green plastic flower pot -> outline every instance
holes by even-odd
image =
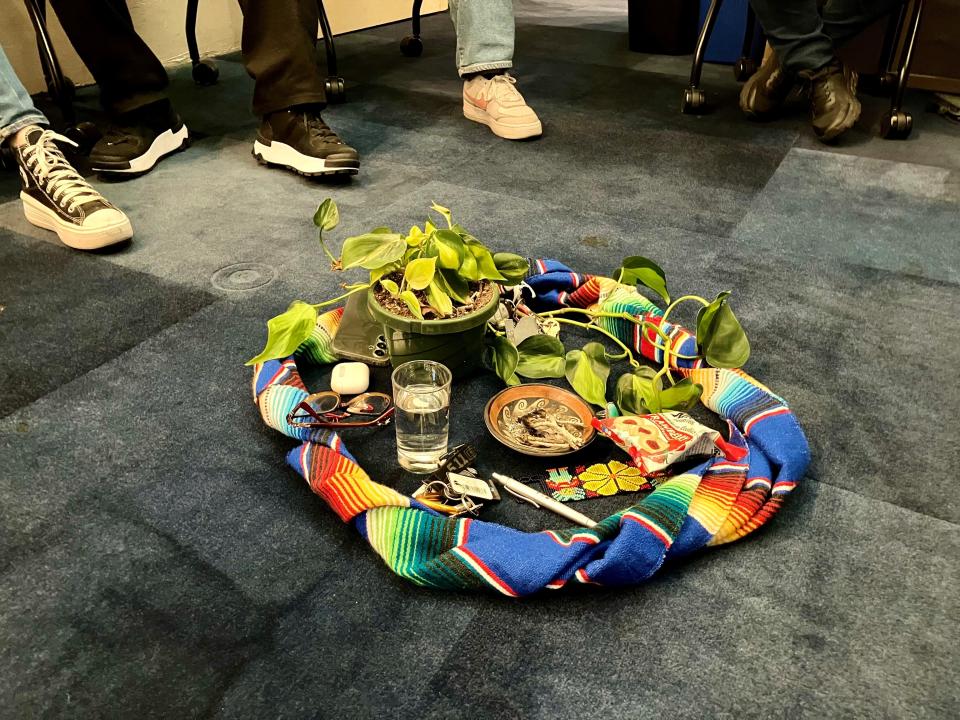
[[[499,288],[494,284],[492,298],[485,306],[470,314],[459,318],[432,320],[423,320],[395,315],[380,305],[371,291],[367,293],[368,307],[374,321],[382,324],[391,362],[394,367],[412,360],[432,360],[443,364],[449,368],[455,378],[466,376],[480,367],[484,345],[483,341],[487,320],[495,314],[499,303]]]

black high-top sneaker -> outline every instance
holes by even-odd
[[[264,116],[254,144],[253,153],[260,163],[284,167],[306,176],[330,174],[357,174],[359,169],[359,154],[355,149],[345,144],[325,123],[318,112],[306,107],[298,107],[271,113]]]
[[[160,159],[189,145],[190,140],[188,130],[167,99],[143,107],[117,118],[90,152],[89,158],[92,169],[100,173],[139,175],[150,171]]]
[[[861,105],[857,97],[858,74],[853,70],[843,65],[839,58],[815,71],[803,71],[799,75],[810,82],[811,92],[812,126],[818,138],[824,142],[830,142],[851,128],[859,118],[861,111]]]
[[[88,250],[100,248],[129,239],[133,234],[130,222],[126,215],[103,198],[68,162],[54,141],[73,143],[68,139],[37,126],[28,130],[26,144],[13,148],[23,184],[21,198],[26,219],[33,225],[56,232],[62,242],[73,248]]]

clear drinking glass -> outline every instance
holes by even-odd
[[[392,374],[398,459],[400,465],[412,473],[429,473],[438,469],[440,459],[447,449],[448,439],[450,392],[452,376],[450,370],[442,364],[427,360],[414,360],[398,366]]]

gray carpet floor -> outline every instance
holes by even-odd
[[[955,718],[960,697],[960,511],[956,489],[960,390],[950,368],[960,360],[960,128],[924,110],[924,97],[911,96],[916,128],[908,142],[882,142],[875,134],[886,101],[866,97],[862,126],[835,148],[816,145],[802,116],[757,126],[741,119],[730,69],[708,66],[704,79],[718,110],[702,118],[677,112],[689,60],[629,53],[621,3],[519,2],[517,73],[524,93],[545,119],[544,138],[527,144],[502,141],[461,117],[449,18],[426,19],[424,57],[402,59],[396,45],[407,29],[392,25],[343,37],[337,44],[350,100],[325,116],[363,155],[363,172],[350,183],[317,182],[257,166],[250,153],[255,121],[248,113],[251,85],[236,57],[222,58],[219,85],[195,88],[185,67],[173,72],[172,94],[197,142],[141,179],[99,186],[132,217],[137,237],[117,252],[81,256],[24,221],[11,175],[0,177],[0,715],[7,717],[439,718],[680,717]],[[249,397],[247,359],[263,344],[265,320],[295,298],[329,298],[337,287],[315,242],[311,213],[329,195],[344,215],[337,239],[380,224],[409,227],[434,200],[452,208],[462,223],[494,247],[559,258],[588,272],[610,272],[625,254],[659,259],[676,287],[703,295],[730,288],[755,350],[747,369],[789,400],[808,434],[815,457],[807,479],[774,522],[747,539],[669,568],[648,585],[630,590],[553,593],[513,603],[498,596],[432,593],[400,581],[282,462],[291,442],[262,426]],[[482,430],[480,408],[498,384],[487,375],[456,387],[452,439],[478,443],[482,470],[534,471],[540,465],[504,455]],[[416,482],[395,468],[390,430],[352,432],[346,443],[375,477],[409,492]],[[551,526],[554,519],[508,499],[487,516],[529,530]],[[622,503],[616,499],[580,508],[599,516]],[[95,90],[85,89],[80,100],[95,117]]]

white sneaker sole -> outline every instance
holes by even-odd
[[[91,164],[91,168],[96,172],[112,174],[141,174],[150,170],[164,157],[187,147],[190,142],[189,132],[186,125],[181,125],[180,129],[176,131],[171,129],[162,133],[155,138],[150,147],[144,154],[129,161],[128,167]]]
[[[330,165],[325,159],[302,154],[294,148],[278,141],[273,141],[268,145],[255,140],[253,148],[253,154],[260,164],[284,167],[305,176],[314,176],[332,174],[345,174],[354,175],[359,172],[359,161],[354,164],[344,166],[345,160],[332,160]]]
[[[55,232],[63,243],[71,248],[83,250],[94,250],[125,241],[133,237],[132,226],[127,218],[110,225],[94,228],[82,228],[63,220],[60,216],[25,193],[20,194],[26,219],[35,226]]]
[[[539,119],[537,121],[521,125],[508,124],[498,121],[483,110],[464,100],[463,107],[464,116],[468,119],[488,126],[494,134],[504,139],[519,140],[535,137],[542,135],[542,124]]]

